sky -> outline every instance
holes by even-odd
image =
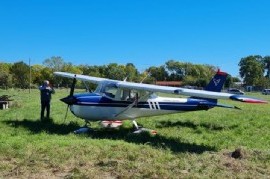
[[[31,58],[31,64],[41,64],[44,60],[53,56],[61,56],[65,61],[77,65],[81,64],[94,65],[105,65],[111,63],[125,64],[133,63],[141,72],[151,66],[159,66],[171,59],[186,62],[214,65],[234,76],[239,76],[238,64],[241,58],[251,55],[270,55],[270,14],[269,10],[270,0],[75,0],[0,0],[0,61],[11,63],[22,60],[27,63]]]

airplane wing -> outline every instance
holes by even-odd
[[[201,98],[218,99],[229,99],[243,102],[252,103],[266,103],[268,102],[263,100],[241,95],[229,94],[231,93],[216,92],[201,90],[190,89],[173,87],[162,86],[147,84],[143,84],[128,82],[123,82],[121,81],[116,85],[120,88],[142,90],[153,92],[169,93],[174,94],[189,96]]]
[[[70,78],[74,78],[84,81],[90,81],[92,83],[97,84],[103,81],[108,81],[117,82],[117,80],[105,79],[107,78],[94,77],[85,75],[75,74],[64,72],[54,72],[54,75]]]
[[[83,75],[77,75],[69,73],[63,72],[54,72],[55,75],[71,78],[75,78],[84,81],[89,81],[93,83],[97,84],[104,81],[110,81],[115,83],[118,88],[128,89],[133,90],[137,90],[153,92],[157,92],[173,94],[180,95],[190,96],[199,98],[220,99],[229,99],[243,102],[252,103],[267,103],[267,101],[265,101],[258,99],[246,96],[220,92],[215,92],[203,90],[199,90],[182,88],[175,87],[161,86],[149,84],[145,84],[130,82],[115,80],[108,79]]]
[[[142,90],[152,92],[157,92],[174,94],[178,94],[188,96],[200,97],[205,98],[210,98],[215,99],[226,98],[230,96],[230,94],[226,93],[222,94],[218,92],[213,92],[201,90],[190,89],[175,87],[162,86],[147,84],[143,84],[128,82],[122,82],[122,81],[117,84],[117,86],[120,88],[138,90]]]

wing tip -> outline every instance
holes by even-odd
[[[238,101],[247,103],[264,104],[268,104],[268,101],[263,100],[250,97],[239,95],[234,95],[229,98],[236,101]]]
[[[250,99],[242,101],[248,103],[262,104],[268,104],[268,102],[267,101],[259,100]]]

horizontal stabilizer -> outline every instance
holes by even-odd
[[[230,99],[242,102],[251,103],[268,103],[268,102],[263,100],[250,97],[241,95],[232,95],[234,96],[230,96]]]
[[[241,110],[242,109],[236,106],[227,105],[221,104],[217,103],[219,104],[216,104],[216,108],[217,107],[229,108]]]
[[[208,109],[215,107],[217,107],[228,108],[241,110],[242,109],[236,106],[222,104],[218,103],[214,103],[210,102],[211,103],[200,104],[200,106],[205,106],[206,107],[207,105]]]

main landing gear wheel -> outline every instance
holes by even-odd
[[[157,133],[157,131],[145,128],[144,128],[140,126],[138,126],[137,122],[134,120],[132,120],[134,128],[135,128],[135,132],[134,130],[133,134],[139,134],[145,132],[149,132],[151,134],[156,135]]]
[[[88,127],[88,124],[90,127],[90,122],[89,121],[85,121],[85,125],[82,127],[74,131],[74,134],[80,134],[87,133],[93,130],[91,129],[93,128]]]

